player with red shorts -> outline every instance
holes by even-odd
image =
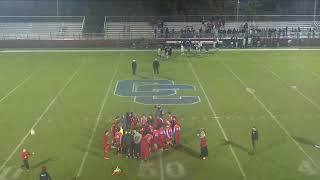
[[[104,159],[107,159],[105,160],[109,159],[108,155],[110,151],[111,147],[111,145],[110,145],[108,140],[109,132],[107,131],[105,131],[104,136],[103,150],[104,152]]]
[[[152,140],[153,138],[151,134],[148,134],[144,136],[141,141],[141,156],[142,160],[148,161],[150,159],[151,151],[150,152],[151,148]]]
[[[121,139],[122,135],[120,130],[119,128],[115,134],[115,141],[117,149],[117,152],[120,153],[121,153]]]
[[[165,146],[166,151],[168,149],[170,144],[172,144],[172,137],[173,133],[172,128],[173,127],[167,126],[165,130],[165,143],[166,141]]]
[[[179,146],[180,144],[180,132],[181,128],[179,124],[175,124],[174,129],[174,141],[176,146]]]

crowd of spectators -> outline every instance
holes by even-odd
[[[294,28],[290,27],[278,28],[261,28],[247,22],[243,24],[236,28],[225,28],[226,23],[224,19],[220,18],[213,18],[207,21],[203,20],[198,24],[194,26],[188,25],[180,29],[169,29],[162,20],[154,29],[154,36],[157,38],[234,38],[235,36],[238,38],[252,37],[269,38],[295,38],[300,39],[301,37],[312,38],[317,38],[316,28],[307,29],[298,27]]]

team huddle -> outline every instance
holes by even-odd
[[[112,147],[116,148],[116,153],[125,155],[128,158],[141,159],[146,161],[150,160],[151,152],[157,152],[160,150],[168,150],[170,146],[173,147],[178,147],[180,144],[181,128],[181,124],[176,116],[169,112],[167,114],[167,118],[164,117],[164,113],[160,106],[155,106],[155,113],[147,116],[143,115],[140,116],[132,112],[128,112],[120,118],[121,117],[116,117],[112,124],[110,132],[107,130],[104,135],[104,142],[103,146],[104,154],[104,159],[109,159],[109,153]],[[109,142],[109,137],[111,137],[111,145]]]

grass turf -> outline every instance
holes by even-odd
[[[152,113],[152,106],[135,104],[132,98],[114,96],[113,92],[117,81],[125,79],[153,79],[151,63],[155,53],[149,52],[125,52],[29,53],[0,53],[0,97],[4,97],[11,91],[13,92],[0,102],[0,169],[0,180],[18,179],[25,180],[37,180],[41,165],[47,165],[53,179],[69,180],[76,178],[92,135],[93,139],[79,179],[87,180],[92,179],[128,179],[132,180],[149,179],[168,180],[172,179],[203,180],[226,179],[234,180],[245,179],[244,174],[248,180],[299,180],[303,179],[314,180],[319,179],[320,167],[319,149],[313,148],[314,144],[320,143],[320,138],[317,133],[320,125],[320,98],[319,93],[320,72],[319,51],[267,51],[263,52],[218,52],[214,54],[208,54],[184,56],[176,55],[169,61],[161,62],[160,75],[156,78],[172,80],[179,84],[188,84],[196,86],[196,91],[179,92],[185,95],[197,95],[201,97],[202,102],[191,106],[164,106],[164,110],[174,112],[182,120],[182,140],[183,148],[171,150],[162,154],[153,154],[151,163],[144,163],[112,154],[108,161],[102,159],[102,139],[104,130],[110,128],[112,118],[127,111],[133,111],[137,113]],[[195,134],[200,127],[206,127],[209,150],[209,158],[204,161],[199,159],[199,141]],[[30,172],[23,172],[19,170],[20,163],[19,154],[23,147],[37,154],[29,160],[32,168]],[[255,125],[260,133],[260,138],[255,156],[251,154],[250,130]],[[138,59],[138,76],[132,77],[130,67],[130,59]],[[118,165],[124,171],[123,175],[115,177],[111,175],[112,169]],[[34,136],[26,136],[29,130],[37,122]],[[107,96],[105,105],[101,112],[101,119],[97,119],[105,96]],[[218,124],[218,120],[229,140],[227,143]],[[246,88],[255,89],[255,95],[249,94]],[[31,75],[18,89],[14,89]],[[243,168],[243,175],[240,170],[239,165]],[[239,164],[235,160],[235,156],[239,159]],[[63,88],[70,79],[70,84]],[[94,131],[97,122],[98,128]],[[234,156],[230,150],[234,150]],[[79,72],[74,74],[80,68]]]

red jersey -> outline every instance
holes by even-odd
[[[20,156],[21,160],[28,160],[30,155],[32,154],[27,151],[26,152],[22,152]]]
[[[119,146],[120,144],[121,136],[122,136],[121,132],[119,131],[115,133],[115,136],[116,142]]]
[[[104,134],[104,146],[108,145],[109,143],[108,138],[108,134]]]
[[[159,127],[159,131],[158,129],[160,136],[161,141],[163,139],[164,140],[166,136],[166,134],[165,129],[161,127],[160,129]]]
[[[163,124],[163,119],[161,118],[157,118],[156,123],[156,127],[161,127]]]
[[[166,137],[167,139],[171,139],[172,137],[172,128],[171,127],[167,127],[165,131]]]
[[[200,139],[200,147],[207,147],[207,145],[206,138],[204,137]]]
[[[144,115],[143,118],[142,116],[140,120],[143,127],[144,126],[145,126],[147,122],[147,119]]]
[[[158,130],[154,130],[153,132],[153,136],[155,143],[159,143],[158,142],[160,138],[160,131]]]
[[[112,123],[111,130],[111,137],[114,138],[115,136],[116,131],[117,127],[115,123]]]
[[[131,117],[131,128],[134,129],[137,127],[138,120],[137,117]]]
[[[153,126],[149,125],[149,129],[152,134],[154,130],[155,130]]]
[[[146,134],[148,135],[144,135],[146,136],[144,137],[147,141],[149,145],[152,144],[153,136],[150,134]]]
[[[181,128],[179,124],[175,124],[174,129],[174,134],[179,133],[180,133]]]

